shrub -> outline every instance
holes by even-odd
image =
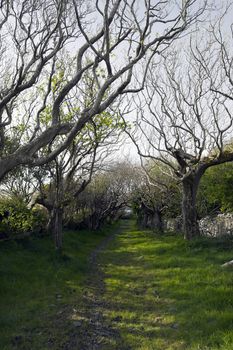
[[[37,204],[33,207],[32,212],[33,220],[32,231],[36,234],[40,234],[46,232],[46,227],[48,222],[49,216],[47,209],[41,205],[39,204]]]
[[[12,237],[27,233],[33,232],[37,233],[42,231],[45,227],[47,219],[46,218],[45,213],[40,210],[36,209],[32,210],[28,209],[26,204],[22,198],[16,196],[6,197],[7,196],[0,198],[0,237]]]
[[[198,194],[198,205],[199,213],[201,217],[214,213],[219,212],[233,212],[233,161],[228,163],[222,164],[208,169],[202,178]]]

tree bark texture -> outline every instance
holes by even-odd
[[[54,214],[53,221],[54,219],[52,233],[54,238],[55,246],[56,250],[61,250],[62,248],[62,237],[63,239],[62,231],[63,213],[63,208],[61,208],[57,207],[59,208],[54,208]]]
[[[158,208],[154,209],[153,209],[146,207],[144,203],[142,203],[141,208],[141,212],[140,216],[141,216],[139,220],[141,227],[153,229],[161,231],[163,230],[163,226],[161,213],[159,209]]]
[[[151,228],[159,231],[163,231],[163,226],[162,217],[160,212],[158,208],[157,210],[154,211],[151,217]]]
[[[184,179],[182,183],[183,190],[182,205],[182,229],[184,236],[184,238],[189,240],[200,235],[199,226],[197,218],[196,199],[199,180],[198,177],[192,176],[194,177],[189,177]]]

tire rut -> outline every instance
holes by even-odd
[[[87,278],[86,287],[83,293],[82,299],[79,303],[74,319],[76,320],[74,323],[75,329],[69,336],[69,338],[65,345],[63,345],[62,349],[67,350],[118,350],[130,350],[130,348],[124,345],[119,332],[105,316],[105,312],[108,308],[108,304],[104,298],[105,287],[104,280],[104,274],[98,259],[101,253],[121,230],[118,230],[106,238],[102,242],[92,253],[89,259],[90,271]]]

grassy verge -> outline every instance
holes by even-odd
[[[233,258],[233,240],[211,240],[202,238],[191,242],[186,242],[182,238],[171,235],[157,235],[149,231],[139,231],[132,224],[124,227],[124,231],[112,241],[108,248],[102,255],[101,260],[106,276],[106,287],[105,298],[108,306],[104,312],[107,318],[111,320],[119,330],[124,341],[132,350],[142,350],[233,350],[233,270],[224,270],[220,265],[224,262]]]
[[[69,232],[65,234],[63,255],[58,256],[54,250],[53,243],[49,237],[41,239],[29,238],[21,240],[8,242],[0,242],[0,350],[21,349],[27,350],[47,349],[51,348],[62,349],[62,344],[70,330],[73,322],[67,324],[67,316],[78,301],[85,283],[88,265],[88,257],[93,249],[97,246],[110,229],[97,233],[87,231],[75,232]]]

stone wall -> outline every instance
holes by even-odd
[[[224,235],[233,235],[233,213],[229,213],[227,214],[220,214],[215,217],[206,217],[200,220],[199,225],[202,236],[203,235],[214,237],[216,237]]]
[[[169,218],[164,220],[163,225],[165,231],[177,232],[181,231],[182,227],[182,218],[180,217],[176,217],[178,218]]]
[[[226,235],[233,235],[233,213],[230,213],[226,214],[220,214],[214,217],[210,217],[210,216],[204,218],[199,221],[199,225],[201,234],[206,236],[215,237]],[[180,216],[176,218],[168,219],[165,220],[164,225],[164,229],[168,231],[177,231],[177,232],[181,231],[182,224],[182,220]]]

